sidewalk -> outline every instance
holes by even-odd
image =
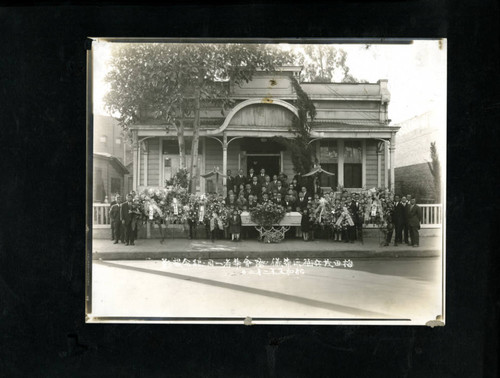
[[[442,251],[441,238],[433,237],[421,237],[419,247],[413,247],[402,244],[394,246],[381,247],[378,238],[370,238],[362,242],[349,243],[337,242],[326,240],[318,240],[306,242],[298,239],[268,244],[252,240],[246,240],[239,242],[233,242],[229,240],[220,240],[213,242],[209,240],[167,239],[162,244],[159,239],[138,239],[133,247],[119,243],[114,245],[112,240],[94,239],[92,243],[93,259],[112,260],[132,260],[168,258],[209,259],[243,258],[247,257],[267,259],[276,257],[283,258],[357,258],[380,257],[388,258],[407,257],[433,257],[440,256]]]

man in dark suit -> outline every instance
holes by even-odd
[[[270,192],[272,192],[276,191],[276,189],[278,182],[278,177],[275,173],[272,178],[271,185]]]
[[[293,195],[287,194],[285,198],[284,203],[285,208],[291,208],[293,212],[294,211],[295,211],[297,206],[295,198]]]
[[[255,172],[253,168],[250,168],[249,171],[247,179],[247,183],[251,183],[253,181],[253,177],[256,176]]]
[[[267,194],[267,199],[270,200],[270,194],[265,186],[263,186],[262,185],[260,194],[257,195],[258,201],[262,203],[264,198],[264,195]]]
[[[411,243],[413,247],[419,247],[419,234],[420,224],[422,220],[422,212],[420,207],[416,203],[415,198],[412,198],[410,204],[408,212],[408,221],[410,236]]]
[[[278,176],[278,181],[279,179],[282,183],[282,185],[286,187],[288,183],[288,179],[287,175],[283,172],[280,172]]]
[[[286,194],[287,190],[286,189],[282,184],[281,180],[278,180],[277,183],[275,190],[279,193],[280,193],[283,199]]]
[[[249,196],[254,194],[252,188],[251,184],[247,183],[245,186],[245,190],[244,193],[245,199],[249,200]]]
[[[265,170],[263,167],[260,171],[260,174],[258,176],[258,181],[260,185],[263,185],[266,180],[265,178],[266,176]]]
[[[301,192],[304,196],[306,200],[306,201],[311,197],[312,197],[309,190],[308,190],[306,186],[302,186],[301,190],[299,194],[299,197]]]
[[[297,203],[296,201],[296,206],[300,208],[302,212],[306,207],[307,209],[308,200],[305,196],[304,194],[305,194],[304,192],[300,192],[298,198]]]
[[[125,231],[125,245],[134,245],[135,227],[137,227],[137,212],[133,209],[132,202],[132,195],[128,194],[127,197],[127,202],[123,203],[120,209],[120,217],[122,224],[123,228]]]
[[[395,228],[395,236],[394,245],[397,246],[400,242],[402,245],[403,240],[402,235],[403,237],[403,229],[405,222],[405,207],[400,200],[400,196],[396,195],[395,194],[394,201],[393,221]]]
[[[404,221],[402,226],[403,240],[405,244],[410,245],[409,238],[409,231],[408,218],[407,214],[410,206],[410,204],[405,196],[403,196],[401,200],[401,204],[404,210]]]
[[[226,185],[227,189],[227,193],[229,193],[229,191],[233,191],[234,194],[235,192],[235,184],[234,179],[231,174],[232,174],[231,170],[227,170]]]
[[[360,215],[361,206],[359,201],[358,194],[359,193],[353,193],[351,202],[349,206],[350,213],[352,214],[352,219],[354,223],[353,236],[355,241],[356,240],[361,239],[362,225],[363,221]]]
[[[114,195],[112,195],[112,201],[110,202],[109,213],[110,218],[111,234],[111,240],[113,240],[115,239],[114,226],[112,221],[111,220],[111,210],[113,209],[113,205],[114,205],[117,203],[116,196],[118,196],[118,194]]]
[[[247,181],[245,176],[243,174],[243,170],[241,169],[239,169],[238,174],[234,179],[234,184],[236,191],[235,193],[239,195],[240,185],[246,185]]]
[[[297,191],[295,189],[294,185],[291,183],[290,183],[286,191],[286,195],[293,195],[297,200],[298,195]]]
[[[121,196],[117,194],[115,202],[114,200],[110,207],[110,219],[112,234],[112,239],[114,240],[114,244],[118,243],[121,237],[124,239],[121,233],[120,209],[121,203]]]
[[[261,184],[264,188],[265,186],[268,193],[272,193],[272,185],[271,180],[269,175],[266,175],[264,180],[265,181]]]
[[[251,183],[251,190],[253,195],[256,196],[260,196],[261,192],[261,187],[262,187],[258,181],[258,179],[256,175],[255,177],[254,175],[253,180]]]
[[[278,205],[283,206],[284,206],[285,202],[282,197],[281,193],[277,193],[275,198],[273,198],[273,202]]]

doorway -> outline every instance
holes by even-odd
[[[278,175],[281,169],[280,168],[281,166],[280,155],[276,154],[263,154],[259,155],[247,155],[247,176],[250,168],[254,168],[255,174],[259,174],[261,169],[265,169],[266,174],[268,174],[271,178],[274,174]]]

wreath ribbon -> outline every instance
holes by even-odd
[[[202,222],[204,218],[205,212],[205,206],[203,205],[201,205],[199,209],[199,222]]]
[[[174,197],[173,202],[174,215],[178,215],[179,211],[178,207],[177,198],[176,200]]]
[[[346,212],[343,212],[337,221],[335,225],[340,227],[345,218],[350,226],[354,226],[354,223],[350,215]]]
[[[157,212],[160,217],[163,217],[163,214],[161,210],[157,204],[155,203],[151,203],[150,201],[149,206],[149,219],[152,220],[153,220],[154,216],[154,213]]]

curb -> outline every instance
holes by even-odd
[[[228,251],[167,251],[143,252],[139,251],[129,252],[96,252],[92,253],[92,260],[138,260],[183,259],[213,259],[213,260],[238,258],[243,259],[246,257],[266,259],[277,258],[345,258],[407,258],[438,257],[441,255],[441,251],[437,249],[408,249],[395,251],[373,250],[366,250],[361,250],[305,251]]]

